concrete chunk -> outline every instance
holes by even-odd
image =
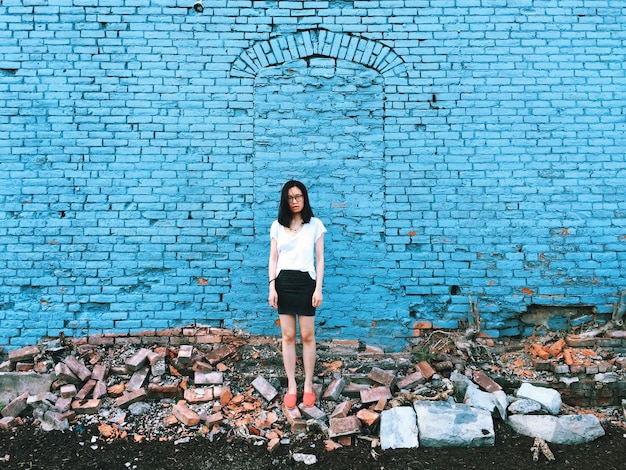
[[[495,433],[491,413],[484,410],[473,408],[467,405],[445,402],[414,402],[414,408],[416,413],[421,445],[425,447],[470,447],[491,446],[495,445]]]
[[[419,447],[418,434],[419,434],[416,420],[416,413],[411,407],[403,406],[399,406],[382,412],[380,418],[380,440],[382,450],[404,448],[415,448]]]
[[[586,414],[584,415],[566,415],[557,417],[546,415],[511,415],[508,421],[512,428],[517,432],[526,436],[543,438],[546,442],[569,445],[587,443],[605,435],[605,432],[599,420],[595,415]]]
[[[535,400],[539,403],[551,414],[556,415],[559,413],[562,402],[559,392],[550,388],[540,387],[527,383],[522,383],[516,394],[517,398],[523,398]]]

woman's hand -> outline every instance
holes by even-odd
[[[276,290],[273,284],[270,287],[269,297],[268,298],[269,304],[272,308],[277,309],[278,307],[277,303],[278,301],[278,295]]]
[[[312,299],[312,306],[315,308],[319,307],[322,304],[323,300],[323,296],[321,290],[317,291],[319,290],[316,289],[313,294]]]

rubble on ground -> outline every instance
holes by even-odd
[[[319,344],[315,384],[317,400],[314,406],[288,409],[281,404],[285,388],[279,344],[276,338],[255,337],[209,326],[192,326],[169,331],[131,336],[97,336],[76,340],[62,337],[10,351],[7,360],[0,364],[0,429],[11,429],[29,421],[47,431],[95,427],[103,439],[173,440],[180,444],[200,435],[212,440],[219,434],[251,440],[271,451],[296,439],[314,436],[324,440],[327,450],[354,444],[354,439],[366,440],[381,449],[408,447],[482,446],[495,444],[494,420],[506,420],[517,432],[537,438],[535,449],[545,454],[547,443],[580,443],[602,436],[602,421],[624,426],[626,419],[621,403],[626,397],[626,336],[623,331],[608,332],[601,338],[545,335],[514,343],[483,338],[473,340],[455,331],[433,331],[415,340],[410,350],[394,354],[354,341],[332,341]]]

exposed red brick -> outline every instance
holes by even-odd
[[[417,371],[397,381],[396,386],[400,389],[411,389],[422,383],[426,382],[426,380],[420,371]]]
[[[475,383],[485,391],[490,392],[490,393],[502,390],[502,387],[492,379],[484,372],[480,370],[476,370],[473,374],[472,378]]]
[[[81,362],[73,356],[69,355],[70,356],[65,357],[63,361],[69,368],[75,376],[79,378],[83,382],[87,380],[91,377],[91,371]]]
[[[323,395],[323,399],[337,401],[340,397],[342,392],[346,385],[345,381],[342,376],[333,380],[328,386],[326,390]]]

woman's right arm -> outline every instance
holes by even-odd
[[[269,303],[272,308],[277,308],[278,296],[275,286],[276,272],[278,257],[278,252],[276,239],[272,238],[271,240],[269,261],[268,265],[269,295],[268,299]]]

